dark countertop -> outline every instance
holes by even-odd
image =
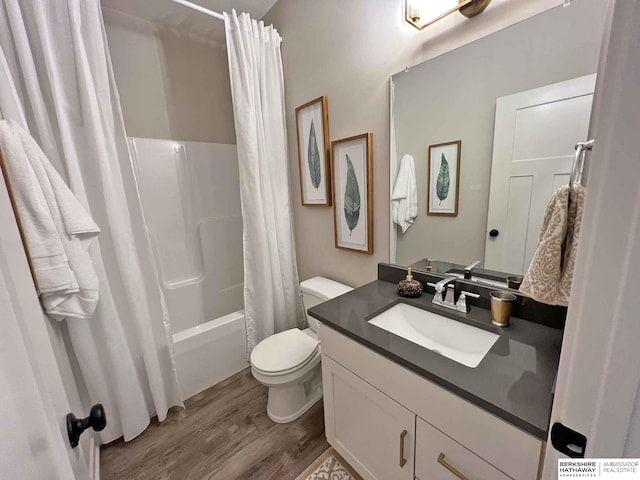
[[[511,327],[501,329],[490,324],[490,310],[474,306],[468,315],[431,304],[432,294],[426,293],[416,299],[402,299],[397,293],[396,284],[378,280],[309,309],[308,313],[316,319],[401,365],[541,439],[546,441],[553,399],[553,389],[559,361],[562,339],[562,330],[517,318],[511,317]],[[470,368],[368,323],[369,318],[401,301],[496,332],[502,330],[500,337],[476,368]]]

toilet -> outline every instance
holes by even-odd
[[[250,356],[252,374],[261,383],[269,388],[268,397],[267,413],[270,419],[277,423],[288,423],[298,418],[322,398],[322,381],[320,360],[321,355],[317,320],[307,315],[309,327],[303,330],[296,328],[277,333],[261,341],[253,350]],[[353,288],[323,277],[314,277],[300,283],[305,310],[349,291]]]

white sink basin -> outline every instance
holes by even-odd
[[[436,352],[452,360],[472,368],[476,367],[499,338],[498,334],[468,325],[464,323],[403,303],[399,303],[372,318],[369,323],[428,349]]]

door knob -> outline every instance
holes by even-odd
[[[71,447],[74,448],[78,445],[80,436],[87,428],[92,427],[94,431],[100,431],[104,429],[107,423],[104,408],[101,404],[95,404],[91,409],[88,417],[81,419],[79,419],[72,413],[67,414],[66,421],[68,436]]]
[[[494,238],[499,236],[499,230],[495,229],[491,229],[489,232],[489,236]]]

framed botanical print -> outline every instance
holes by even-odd
[[[453,216],[457,216],[458,212],[459,196],[461,141],[454,141],[429,146],[428,163],[429,180],[428,178],[427,215]]]
[[[322,96],[296,108],[296,125],[302,206],[331,206],[331,186],[328,116],[327,98]]]
[[[334,221],[335,247],[340,249],[351,250],[369,254],[373,254],[373,196],[372,133],[366,133],[359,135],[331,142],[332,158]]]

